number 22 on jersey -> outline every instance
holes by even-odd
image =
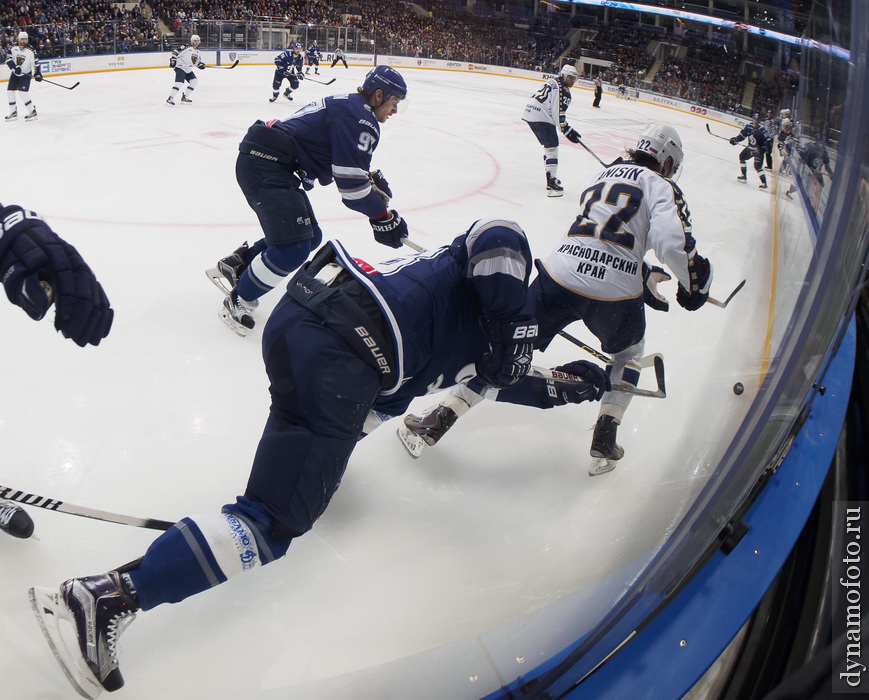
[[[580,204],[585,203],[585,207],[568,232],[568,237],[594,237],[632,251],[636,242],[634,235],[621,229],[637,214],[643,199],[643,191],[637,186],[621,182],[612,183],[600,182],[586,189],[580,197]],[[602,225],[591,217],[592,206],[602,201],[610,215]]]

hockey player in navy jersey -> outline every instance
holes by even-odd
[[[201,41],[199,36],[194,34],[191,38],[190,46],[184,45],[173,51],[169,63],[170,67],[174,69],[175,75],[175,82],[165,103],[171,106],[176,106],[175,98],[181,93],[180,101],[183,104],[192,104],[191,96],[198,84],[198,79],[193,68],[202,70],[206,67],[199,48]],[[188,84],[184,90],[184,82]]]
[[[386,415],[401,415],[412,399],[436,383],[448,385],[475,371],[489,385],[500,389],[500,400],[541,407],[598,399],[608,385],[604,371],[590,362],[576,361],[562,369],[585,378],[585,383],[554,386],[549,381],[527,378],[537,324],[524,310],[532,258],[524,232],[514,221],[479,220],[451,243],[437,250],[370,265],[352,257],[340,243],[328,243],[292,279],[285,294],[267,322],[263,335],[263,355],[270,382],[271,410],[253,462],[245,493],[216,513],[185,517],[156,539],[141,558],[103,574],[71,579],[56,589],[32,588],[29,597],[35,614],[68,680],[84,698],[119,689],[124,684],[117,658],[118,637],[139,611],[181,601],[285,555],[294,539],[308,532],[326,509],[341,480],[356,443]],[[68,621],[76,636],[65,645],[61,622]]]
[[[688,311],[698,310],[707,300],[712,277],[711,263],[697,252],[690,216],[682,191],[673,180],[681,170],[683,155],[680,136],[672,126],[653,123],[644,130],[633,150],[601,172],[580,197],[581,212],[546,259],[537,262],[539,274],[530,287],[527,312],[539,320],[540,332],[534,342],[536,349],[545,349],[559,331],[581,319],[613,360],[608,369],[613,383],[637,385],[645,343],[645,306],[668,312],[669,304],[657,291],[657,283],[671,278],[662,268],[645,264],[644,257],[651,250],[678,278],[677,302]],[[487,388],[479,376],[455,387],[443,401],[420,416],[408,415],[397,431],[404,445],[415,458],[422,450],[437,443],[462,415],[487,396]],[[593,476],[612,471],[625,452],[615,439],[632,396],[628,392],[607,392],[602,400],[589,451],[594,461],[588,473]]]
[[[563,197],[564,189],[557,176],[558,163],[559,130],[569,140],[574,143],[579,143],[582,135],[569,125],[566,119],[566,113],[572,100],[570,90],[578,78],[578,74],[573,66],[565,65],[557,77],[547,79],[543,86],[534,94],[532,100],[525,107],[522,118],[528,125],[544,149],[543,159],[545,168],[547,195],[551,197]]]
[[[315,75],[319,75],[319,65],[321,56],[321,52],[317,40],[313,40],[306,50],[306,54],[308,65],[305,72],[309,73],[312,66],[315,68]]]
[[[254,123],[240,144],[236,167],[237,180],[250,206],[256,213],[265,236],[250,247],[244,244],[206,273],[227,295],[219,315],[236,334],[245,335],[255,326],[253,314],[258,298],[272,289],[301,264],[321,242],[322,234],[306,192],[317,183],[325,186],[335,181],[344,205],[369,218],[377,242],[397,249],[407,234],[407,224],[395,210],[387,207],[392,194],[387,181],[378,171],[371,172],[371,157],[380,140],[380,125],[397,112],[399,102],[406,98],[407,86],[402,76],[390,66],[378,66],[369,71],[355,94],[327,96],[305,106],[287,119]]]
[[[45,317],[51,306],[55,306],[54,326],[61,334],[81,347],[98,344],[110,333],[113,317],[113,311],[103,290],[90,268],[73,246],[61,239],[37,213],[17,205],[0,205],[0,277],[7,297],[11,303],[22,308],[29,317],[38,321]],[[0,498],[0,530],[19,538],[27,538],[33,533],[33,523],[29,515],[14,502]]]
[[[293,101],[291,93],[299,87],[300,81],[304,79],[302,72],[303,59],[300,45],[296,43],[292,47],[281,52],[274,60],[276,68],[274,73],[272,87],[273,93],[269,101],[274,102],[279,98],[281,84],[285,78],[289,82],[289,87],[285,89],[284,95],[288,100]]]
[[[746,145],[739,154],[741,174],[737,179],[742,182],[747,182],[747,168],[746,164],[749,159],[754,159],[754,168],[761,182],[759,189],[768,189],[766,176],[763,171],[764,157],[768,147],[768,143],[772,138],[760,124],[759,114],[752,114],[752,123],[748,124],[735,136],[730,139],[730,143],[734,146],[746,139]]]

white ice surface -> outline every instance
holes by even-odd
[[[613,160],[653,120],[667,120],[679,129],[687,152],[680,184],[690,206],[699,250],[714,264],[713,296],[722,299],[744,278],[749,283],[726,310],[709,306],[690,314],[675,304],[675,281],[664,285],[671,312],[648,312],[647,351],[665,354],[668,399],[634,399],[619,435],[627,455],[613,473],[590,479],[588,449],[597,406],[583,405],[545,411],[485,403],[467,415],[438,447],[411,461],[388,423],[360,444],[327,514],[280,561],[181,603],[141,614],[121,639],[121,668],[128,683],[117,698],[475,698],[492,691],[551,656],[597,623],[672,531],[718,460],[756,391],[769,321],[773,199],[750,173],[748,184],[737,183],[737,149],[707,133],[702,118],[607,96],[596,111],[589,92],[576,90],[568,119],[603,161]],[[356,90],[364,69],[323,69],[320,78],[337,77],[329,88],[304,81],[295,102],[268,103],[272,70],[265,66],[202,71],[192,106],[167,107],[171,70],[145,70],[55,78],[80,87],[70,91],[45,84],[32,87],[40,121],[0,123],[0,201],[34,208],[77,247],[96,271],[117,311],[112,333],[100,347],[81,350],[8,304],[0,312],[4,329],[0,484],[94,508],[167,520],[218,509],[242,491],[269,406],[258,332],[242,340],[216,318],[222,298],[202,272],[243,241],[259,238],[257,222],[233,178],[237,144],[254,119],[286,117],[312,97]],[[411,99],[385,126],[374,160],[393,186],[393,206],[408,220],[414,241],[428,248],[446,243],[480,217],[515,218],[525,229],[537,256],[545,255],[577,213],[578,196],[601,166],[576,144],[561,143],[559,174],[567,193],[562,199],[546,198],[541,149],[519,114],[537,82],[488,75],[406,70]],[[37,534],[27,542],[0,536],[0,696],[11,698],[70,698],[72,692],[50,654],[27,605],[26,588],[104,571],[140,556],[157,533],[32,509]],[[373,241],[367,220],[342,206],[335,187],[317,188],[310,195],[326,237],[340,238],[356,256],[378,261],[393,254]],[[546,366],[589,357],[560,338],[534,361]],[[593,346],[595,340],[580,322],[567,330]],[[271,293],[258,316],[262,320],[280,295]],[[424,396],[411,409],[425,409],[435,398]],[[746,385],[744,396],[731,392],[736,380]]]

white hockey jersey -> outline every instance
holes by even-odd
[[[10,46],[8,57],[6,62],[8,66],[10,62],[15,66],[20,66],[23,75],[34,74],[34,70],[36,63],[35,55],[32,49],[28,47],[22,48],[17,45]]]
[[[185,72],[190,72],[202,62],[202,53],[200,49],[189,46],[183,46],[173,52],[172,56],[176,61],[176,68],[183,70]]]
[[[555,78],[549,78],[533,96],[531,101],[527,104],[523,113],[522,119],[529,122],[545,122],[550,123],[562,130],[566,122],[566,112],[571,102],[570,88],[566,84]]]
[[[674,182],[647,168],[630,161],[613,165],[602,172],[591,186],[582,193],[580,200],[581,212],[554,251],[542,263],[549,275],[559,284],[583,296],[603,300],[618,300],[637,297],[643,294],[642,262],[647,251],[653,250],[660,261],[666,265],[686,289],[691,289],[688,264],[696,252],[688,210],[681,191]]]

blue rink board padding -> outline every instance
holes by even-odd
[[[846,413],[854,370],[856,332],[853,318],[824,379],[826,392],[815,397],[812,410],[782,463],[743,519],[750,529],[728,556],[719,550],[676,597],[646,628],[591,676],[576,685],[587,669],[579,662],[548,688],[533,687],[533,679],[551,670],[565,655],[567,649],[523,678],[488,696],[484,700],[529,698],[534,697],[651,700],[679,699],[693,686],[730,643],[758,605],[793,548],[815,504],[833,458]],[[531,683],[532,694],[523,693],[518,686]]]

